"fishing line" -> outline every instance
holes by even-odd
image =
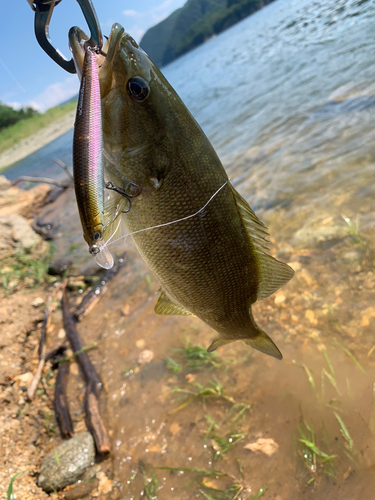
[[[108,248],[124,238],[126,238],[130,235],[138,234],[139,233],[157,228],[163,227],[177,223],[194,217],[204,211],[204,210],[209,204],[216,196],[226,185],[229,181],[227,180],[211,197],[207,202],[200,210],[193,214],[173,221],[142,229],[129,233],[128,233],[114,241],[109,245],[107,244]],[[117,232],[118,227],[117,225],[116,232]]]

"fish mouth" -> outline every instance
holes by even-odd
[[[105,79],[111,67],[111,64],[115,54],[119,42],[125,30],[120,24],[116,23],[112,26],[110,34],[105,44],[98,55],[97,60],[99,67],[99,75],[100,81]],[[79,27],[72,27],[69,31],[69,46],[74,62],[79,79],[81,79],[82,73],[83,62],[89,38]]]

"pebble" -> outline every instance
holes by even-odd
[[[269,438],[258,438],[256,442],[251,443],[247,444],[244,448],[254,452],[259,451],[260,451],[268,456],[272,455],[278,450],[279,446],[273,439]]]
[[[138,339],[135,344],[137,348],[142,349],[145,347],[146,343],[145,339]]]
[[[36,297],[31,304],[34,308],[37,308],[43,306],[45,302],[43,298],[41,297]]]
[[[154,359],[154,355],[153,351],[149,350],[145,350],[141,352],[138,357],[138,363],[142,365],[148,363],[149,363]]]
[[[31,382],[33,378],[33,373],[31,372],[26,372],[26,373],[16,376],[15,379],[26,384],[27,384]]]
[[[62,328],[60,328],[58,333],[57,336],[60,339],[64,339],[66,337],[66,333],[64,329]]]
[[[81,476],[87,468],[91,466],[95,459],[95,447],[92,435],[88,432],[84,432],[73,437],[55,448],[44,457],[42,462],[40,474],[38,480],[38,484],[43,490],[47,491],[59,490],[70,484],[74,484]]]
[[[283,294],[276,296],[274,300],[275,305],[278,305],[284,303],[286,299],[285,295],[281,295]]]

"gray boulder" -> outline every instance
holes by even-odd
[[[38,480],[38,485],[44,490],[48,492],[61,489],[68,485],[74,484],[93,463],[95,459],[95,447],[92,435],[88,432],[84,432],[63,443],[47,454],[43,459],[40,474]]]

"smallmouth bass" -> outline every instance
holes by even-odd
[[[282,355],[268,335],[256,325],[251,312],[251,305],[260,299],[266,298],[292,278],[294,270],[266,254],[266,229],[247,203],[231,185],[219,158],[203,132],[166,79],[144,52],[119,24],[115,24],[103,49],[107,53],[99,72],[103,118],[104,178],[126,190],[133,184],[141,186],[141,193],[134,202],[132,210],[123,216],[127,227],[141,255],[160,283],[160,295],[154,310],[157,314],[195,315],[219,333],[207,350],[212,351],[224,344],[240,340],[260,351],[280,359]],[[82,66],[82,41],[88,38],[77,27],[70,30],[70,43],[76,65]]]

